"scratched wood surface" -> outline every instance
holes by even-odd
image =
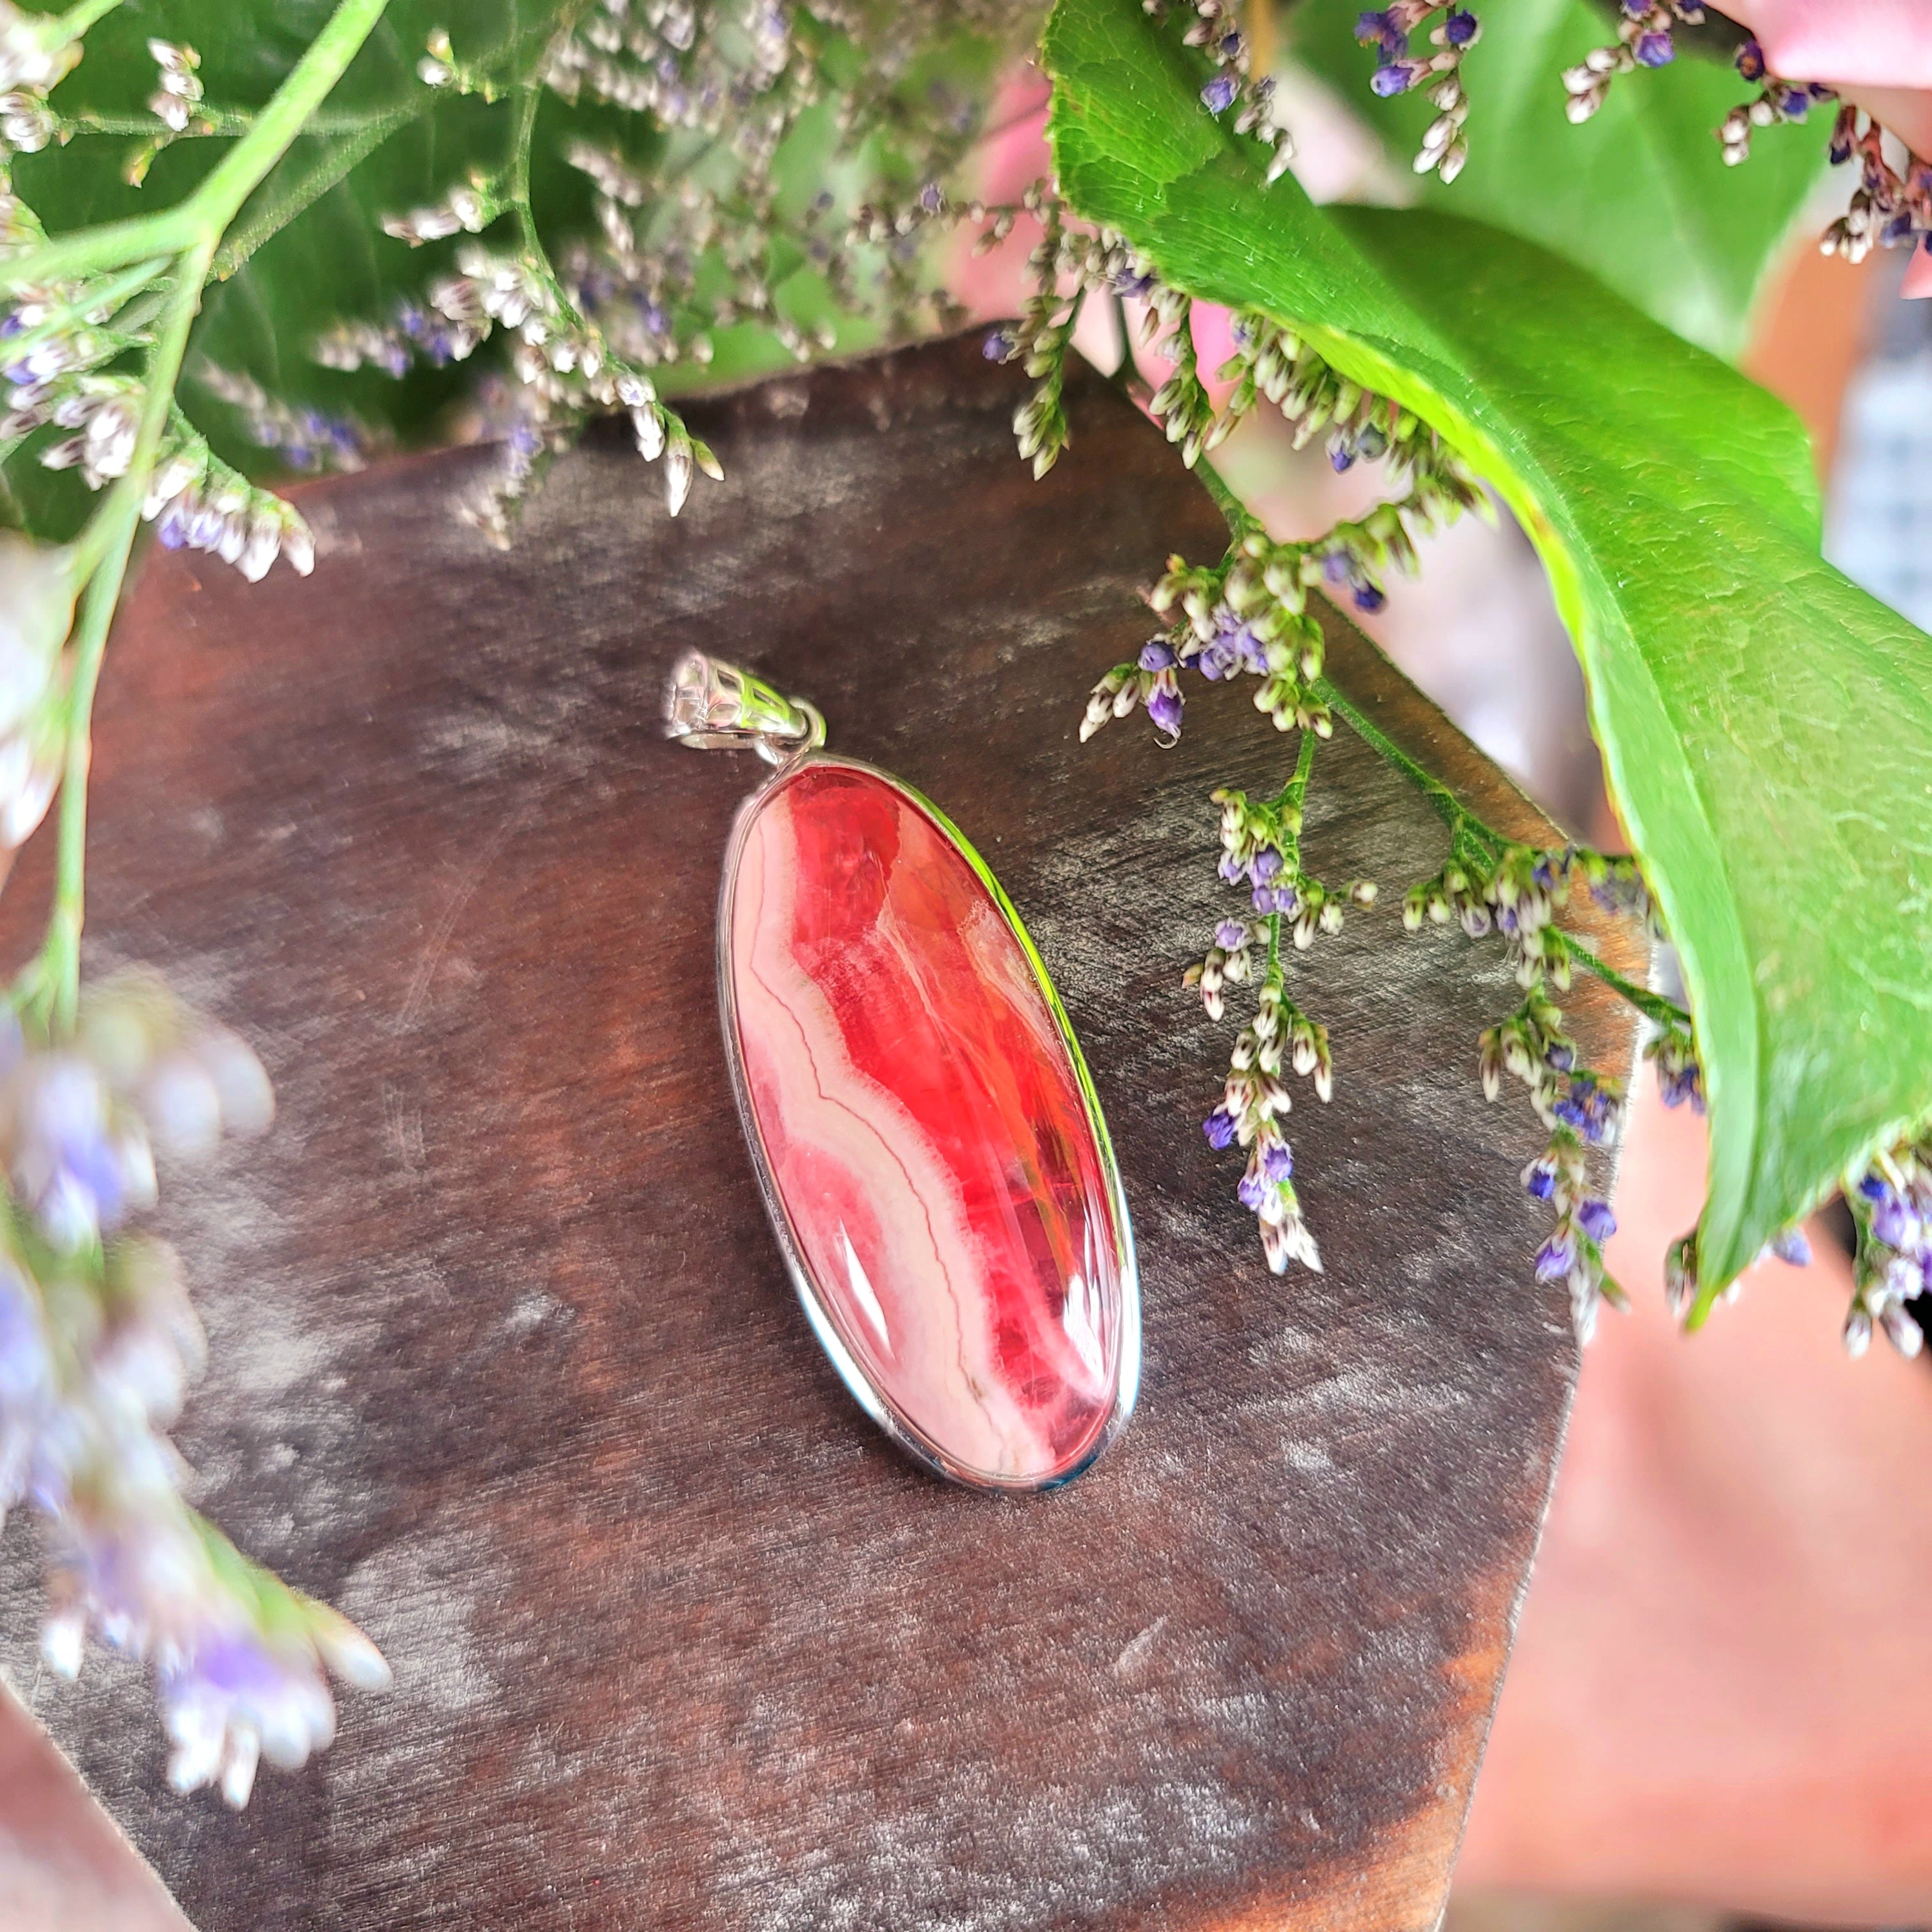
[[[596,1928],[1430,1928],[1438,1915],[1552,1477],[1576,1364],[1562,1292],[1528,1279],[1540,1218],[1516,1180],[1536,1140],[1526,1108],[1481,1104],[1474,1036],[1515,998],[1495,948],[1400,930],[1400,886],[1440,862],[1444,836],[1424,803],[1345,733],[1317,760],[1306,845],[1315,870],[1383,881],[1383,906],[1294,964],[1294,992],[1333,1030],[1337,1089],[1290,1122],[1328,1271],[1272,1280],[1199,1122],[1229,1042],[1178,982],[1228,898],[1215,878],[1214,784],[1278,785],[1291,749],[1235,691],[1195,698],[1182,746],[1162,754],[1138,724],[1076,742],[1086,686],[1147,632],[1136,594],[1170,549],[1217,555],[1217,519],[1157,435],[1095,379],[1070,384],[1072,452],[1036,486],[1010,446],[1017,379],[964,342],[776,382],[696,412],[729,473],[674,524],[620,438],[599,436],[560,465],[508,554],[491,552],[453,514],[482,455],[436,455],[308,490],[322,559],[310,584],[157,556],[113,648],[98,738],[92,963],[153,961],[256,1042],[281,1097],[273,1133],[168,1195],[210,1331],[213,1366],[179,1432],[210,1512],[248,1548],[359,1619],[396,1665],[392,1694],[346,1700],[341,1741],[300,1774],[265,1774],[245,1815],[167,1795],[148,1691],[133,1666],[98,1660],[73,1689],[38,1681],[27,1526],[0,1548],[0,1640],[16,1682],[204,1932]],[[1064,1493],[989,1500],[916,1474],[866,1424],[817,1352],[779,1267],[733,1118],[713,1009],[711,920],[726,827],[758,768],[660,740],[659,685],[678,650],[740,656],[824,707],[836,746],[895,770],[942,802],[997,867],[1058,979],[1109,1113],[1142,1244],[1148,1373],[1137,1419],[1108,1460]],[[1516,829],[1534,812],[1338,619],[1331,662],[1343,686]],[[1629,1030],[1585,985],[1570,1010],[1600,1063],[1628,1060]],[[29,863],[5,902],[17,946],[40,873]]]

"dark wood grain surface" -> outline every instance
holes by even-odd
[[[1294,964],[1294,992],[1334,1032],[1336,1094],[1290,1121],[1328,1273],[1270,1278],[1223,1157],[1198,1132],[1229,1042],[1179,982],[1229,897],[1214,878],[1214,784],[1276,788],[1293,752],[1236,691],[1196,699],[1182,746],[1162,754],[1139,724],[1076,742],[1086,686],[1146,634],[1136,594],[1170,549],[1218,554],[1218,520],[1157,435],[1096,379],[1070,384],[1073,449],[1036,486],[1010,448],[1018,380],[964,343],[778,382],[697,412],[730,477],[668,522],[652,472],[603,435],[560,465],[510,553],[493,553],[452,512],[484,457],[452,453],[309,490],[322,558],[309,584],[157,556],[112,649],[98,742],[90,964],[153,961],[260,1046],[282,1103],[273,1133],[167,1195],[210,1331],[213,1366],[180,1432],[208,1510],[246,1547],[360,1620],[397,1667],[389,1696],[346,1700],[341,1741],[304,1772],[264,1775],[245,1814],[167,1795],[148,1690],[132,1666],[97,1660],[73,1689],[37,1680],[28,1526],[0,1548],[0,1630],[16,1680],[205,1932],[604,1928],[1429,1928],[1438,1914],[1553,1471],[1575,1365],[1562,1291],[1529,1280],[1541,1219],[1516,1178],[1537,1138],[1526,1106],[1482,1105],[1474,1036],[1514,999],[1496,949],[1400,932],[1400,886],[1440,862],[1444,835],[1424,803],[1345,733],[1317,760],[1306,848],[1318,873],[1382,880],[1382,906]],[[1137,1420],[1107,1461],[1063,1494],[1005,1500],[949,1489],[914,1472],[867,1425],[818,1353],[778,1264],[732,1114],[713,1006],[711,921],[725,830],[758,767],[661,740],[659,685],[690,644],[748,660],[826,710],[835,746],[901,772],[953,814],[1000,874],[1058,980],[1108,1108],[1142,1244],[1148,1372]],[[1337,619],[1337,679],[1516,829],[1534,814]],[[1600,1062],[1628,1060],[1628,1025],[1584,986],[1570,1010]],[[20,946],[41,872],[29,862],[6,902]]]

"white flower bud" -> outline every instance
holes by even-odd
[[[85,1614],[77,1609],[68,1609],[51,1616],[43,1627],[40,1642],[40,1656],[49,1668],[60,1677],[71,1681],[78,1676],[83,1656],[86,1631]]]
[[[1880,1316],[1880,1320],[1888,1339],[1900,1354],[1909,1358],[1918,1355],[1924,1346],[1924,1332],[1900,1300],[1888,1300]]]
[[[1870,1316],[1863,1306],[1855,1303],[1847,1316],[1843,1331],[1843,1342],[1846,1353],[1853,1360],[1860,1358],[1868,1352],[1872,1337],[1873,1325]]]
[[[694,478],[694,463],[688,443],[682,440],[668,449],[664,458],[667,504],[669,514],[674,517],[680,512],[688,499]]]

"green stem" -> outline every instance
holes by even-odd
[[[0,291],[6,292],[76,278],[150,256],[173,256],[191,245],[200,229],[190,200],[156,214],[100,225],[51,240],[0,262]]]
[[[1453,791],[1394,742],[1326,677],[1321,677],[1310,687],[1313,694],[1350,724],[1351,728],[1382,758],[1404,774],[1422,792],[1454,836],[1471,836],[1492,857],[1498,855],[1509,843],[1461,803]]]
[[[536,117],[542,89],[532,81],[526,81],[520,86],[508,173],[510,202],[518,215],[519,227],[526,253],[547,274],[550,272],[548,258],[536,225],[531,197],[530,171]]]
[[[252,127],[190,196],[188,206],[196,210],[206,232],[226,230],[246,200],[280,158],[340,78],[386,10],[388,0],[344,0]]]
[[[145,397],[132,459],[76,548],[76,564],[88,573],[76,628],[58,824],[53,902],[38,976],[30,976],[28,995],[40,1019],[54,1032],[70,1030],[77,1013],[80,937],[85,914],[85,867],[92,711],[109,632],[124,580],[147,489],[170,417],[194,321],[219,237],[345,70],[383,12],[388,0],[344,0],[248,133],[181,208],[144,221],[116,225],[116,233],[138,235],[143,245],[128,255],[95,254],[100,266],[143,255],[181,255],[180,269],[145,370]],[[71,274],[100,241],[98,230],[51,244],[8,266],[10,280],[34,263],[33,272]],[[178,244],[160,246],[154,238],[179,235]]]
[[[81,38],[98,22],[121,5],[123,0],[77,0],[77,3],[58,19],[55,37],[60,41],[68,41]]]
[[[1304,730],[1301,734],[1294,771],[1275,802],[1277,808],[1292,807],[1299,812],[1304,803],[1318,741],[1315,733]],[[1298,836],[1296,842],[1298,857]]]
[[[247,110],[213,109],[197,106],[194,119],[178,134],[165,129],[153,116],[108,116],[88,110],[56,118],[56,130],[61,138],[98,136],[168,138],[170,145],[185,140],[237,139],[252,131],[260,116]],[[301,130],[304,136],[321,138],[352,136],[384,121],[400,110],[388,109],[314,116]]]
[[[224,281],[235,274],[262,246],[344,178],[403,127],[411,124],[427,110],[426,104],[408,104],[368,119],[336,139],[291,185],[251,210],[248,219],[228,233],[211,263],[212,278]],[[322,131],[314,121],[302,130],[305,135],[316,135]]]
[[[1224,517],[1233,541],[1238,543],[1258,526],[1258,520],[1255,518],[1212,463],[1204,456],[1197,459],[1193,472]]]
[[[123,584],[148,484],[172,406],[212,249],[206,244],[190,254],[149,359],[146,376],[146,393],[133,459],[95,520],[105,531],[100,557],[84,592],[76,634],[58,826],[55,884],[40,989],[50,1027],[58,1032],[71,1030],[78,1007],[80,938],[84,916],[84,878],[92,710],[109,630]]]
[[[1688,1031],[1692,1025],[1690,1014],[1664,995],[1637,985],[1612,967],[1568,932],[1560,930],[1558,934],[1571,961],[1588,970],[1637,1011],[1660,1025]]]

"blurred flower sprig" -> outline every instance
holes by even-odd
[[[231,1805],[246,1802],[260,1760],[292,1767],[331,1741],[335,1725],[329,1672],[364,1689],[386,1684],[388,1670],[372,1644],[346,1620],[244,1558],[183,1499],[188,1472],[166,1436],[204,1351],[174,1251],[133,1224],[157,1197],[157,1162],[206,1158],[226,1133],[259,1134],[272,1118],[273,1099],[260,1060],[238,1037],[185,1008],[158,978],[129,974],[86,989],[71,1031],[56,1037],[33,1016],[0,1018],[0,1513],[24,1500],[47,1522],[52,1584],[40,1651],[50,1669],[72,1678],[93,1639],[150,1663],[172,1749],[168,1774],[178,1790],[216,1783]]]

